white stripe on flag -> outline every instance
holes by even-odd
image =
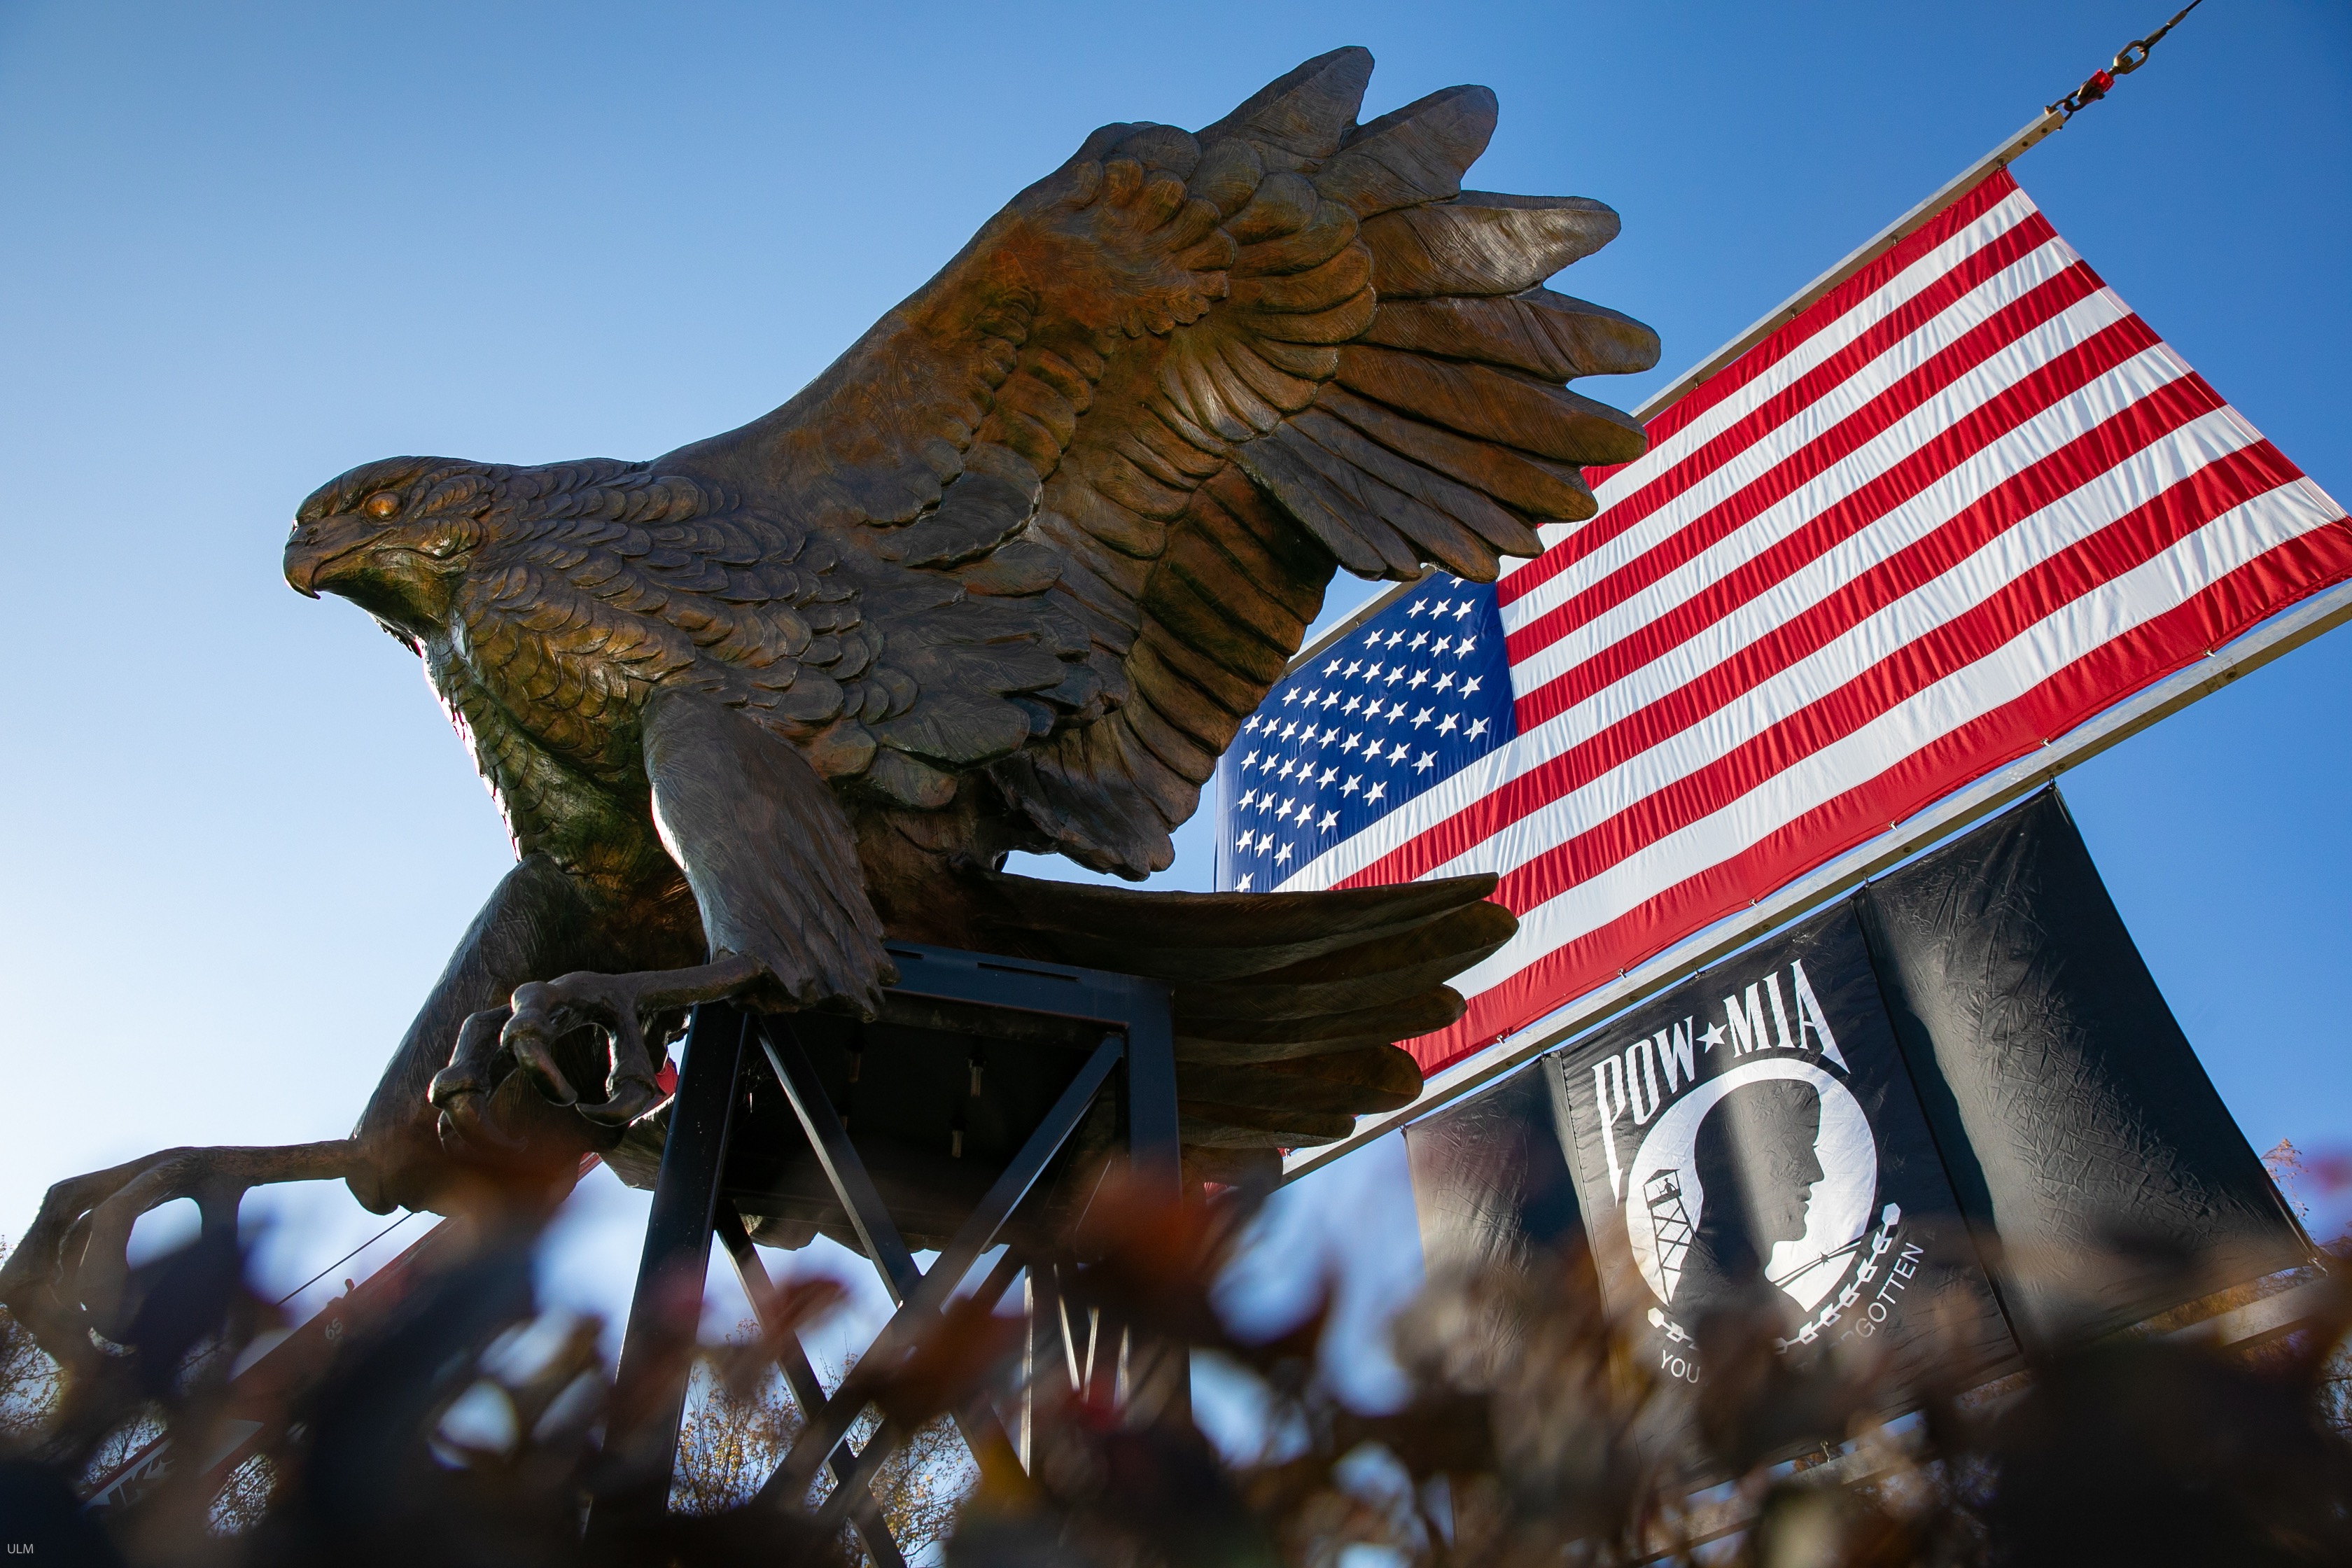
[[[1835,639],[1740,694],[1733,703],[1502,831],[1544,843],[1606,816],[1730,752],[1761,731],[1844,685],[1861,671],[2002,591],[2023,572],[2080,542],[2216,459],[2252,443],[2242,421],[2210,413],[2010,528],[1938,577],[1882,607]],[[1810,603],[1802,572],[1715,627],[1666,652],[1633,677],[1612,684],[1419,796],[1368,830],[1333,847],[1281,885],[1287,889],[1328,887],[1360,870],[1407,840],[1494,794],[1496,789],[1673,691],[1788,621]],[[1494,840],[1441,874],[1510,869],[1528,857],[1496,858]],[[1899,549],[1926,530],[1907,529],[1887,541]],[[2078,434],[2096,420],[2077,410]]]
[[[2101,290],[2074,304],[1965,373],[1915,410],[1775,504],[1757,523],[1780,515],[1785,531],[1851,495],[1929,443],[1957,422],[2131,312],[2110,290]],[[1889,384],[1916,366],[1906,363],[1885,381],[1854,379],[1752,446],[1579,563],[1577,571],[1561,573],[1505,606],[1506,628],[1516,631],[1597,578],[1647,553],[1883,395]],[[1647,468],[1646,458],[1605,483],[1599,494],[1612,501],[1632,488],[1624,483],[1635,468]],[[1811,412],[1832,406],[1834,417],[1811,418]]]
[[[1899,527],[1875,521],[1700,634],[1728,656],[1974,507],[2023,471],[2188,371],[2160,344],[2021,425],[1903,503]],[[1812,521],[1814,513],[1774,509],[1657,581],[1512,667],[1520,690],[1531,691],[1643,628]],[[2219,411],[2197,422],[2220,421],[2227,429],[2211,456],[2260,439]],[[1514,605],[1502,611],[1507,629],[1517,630]]]
[[[1750,414],[1941,279],[1969,258],[2033,213],[2032,204],[2020,193],[1998,205],[1941,246],[1937,247],[1794,348],[1762,374],[1661,441],[1633,466],[1654,474],[1671,467]],[[1513,561],[1513,570],[1526,563]]]
[[[2136,626],[2168,611],[2271,549],[2342,516],[2315,487],[2300,480],[2239,506],[2096,594],[2080,597],[1993,653],[1937,682],[1853,733],[1777,773],[1757,789],[1521,915],[1520,931],[1507,945],[1451,983],[1466,995],[1486,990],[1538,957],[1635,910],[1696,871],[1736,858],[1777,830],[1967,723],[2023,696],[2060,669]],[[1433,874],[1454,875],[1518,864],[1551,843],[1529,819]]]

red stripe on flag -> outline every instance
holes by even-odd
[[[2221,405],[2209,387],[2192,375],[2169,384],[2065,447],[2013,476],[1985,499],[1682,686],[1665,693],[1573,747],[1528,768],[1475,804],[1400,845],[1341,885],[1408,880],[1436,869],[1506,827],[1678,731],[1706,718],[1964,560],[2007,529],[2109,470],[2117,447],[2137,451],[2185,421]],[[2299,477],[2294,467],[2272,451],[2248,496]],[[1675,628],[1664,619],[1652,633],[1662,653]],[[1570,705],[1564,701],[1543,711],[1548,720]],[[1566,676],[1538,690],[1565,685]],[[1522,734],[1535,726],[1522,720]]]
[[[1952,237],[2017,188],[2005,173],[1978,187],[1963,202],[1835,290],[1647,423],[1645,431],[1654,447],[1753,381],[1811,337],[1825,330],[1924,254]],[[2057,236],[2038,208],[1930,285],[1796,384],[1811,391],[1790,405],[1801,406],[1862,369],[1885,350],[2015,262]],[[1654,485],[1670,485],[1643,512],[1670,498],[1715,466],[1685,459],[1634,494],[1643,495]],[[1506,605],[1558,570],[1541,558],[1503,578],[1499,590]],[[1707,443],[1720,462],[1749,443],[1717,446],[1739,429],[1767,432],[1778,420],[1759,424],[1760,408]],[[1583,471],[1588,485],[1599,487],[1631,464],[1589,466]],[[1786,391],[1765,406],[1790,403]],[[1618,497],[1612,510],[1635,499]]]
[[[2148,346],[2144,329],[2132,318],[2051,363],[1937,435],[1935,439],[1661,617],[1520,697],[1515,706],[1517,726],[1524,733],[1641,666],[1844,542],[1885,521],[1899,509],[1969,461]],[[2074,442],[2001,481],[1969,507],[1970,513],[1993,509],[2012,522],[2106,472],[2186,421],[2223,406],[2220,398],[2191,376],[2167,384]],[[2048,498],[2021,511],[2009,504],[2021,487]],[[1624,592],[1576,620],[1570,631],[1633,595]],[[2065,479],[2062,489],[2046,489],[2053,476]],[[2143,433],[2132,446],[2120,443],[2135,431]],[[1585,609],[1574,600],[1561,611]]]
[[[1708,542],[1731,531],[1717,520],[1727,515],[1744,521],[1814,479],[2048,321],[2097,292],[2102,285],[2088,267],[2078,261],[2001,308],[1925,362],[1885,385],[1843,419],[1806,442],[1681,530],[1658,548],[1677,547],[1694,532]],[[1508,605],[1625,532],[1744,451],[1769,437],[1816,398],[1809,394],[1804,405],[1759,411],[1756,420],[1726,432],[1671,471],[1685,478],[1669,492],[1654,484],[1614,502],[1580,531],[1546,551],[1534,563],[1498,583],[1498,603]],[[2147,345],[2159,341],[2143,326]]]
[[[1886,656],[1814,701],[1756,733],[1720,758],[1663,784],[1637,804],[1505,873],[1497,899],[1522,912],[1727,804],[1789,767],[1999,648],[2056,610],[2152,558],[2226,510],[2301,476],[2275,449],[2261,442],[2210,464],[2084,541],[2021,573],[1988,598]],[[1787,666],[1762,643],[1520,776],[1481,803],[1334,885],[1347,887],[1407,881],[1453,859],[1434,839],[1453,828],[1458,854],[1683,731]],[[1800,648],[1823,634],[1850,605],[1826,603],[1773,635]]]
[[[1921,227],[1817,300],[1788,324],[1647,422],[1654,440],[1667,437],[1763,374],[1800,345],[1834,323],[1929,252],[1947,242],[2019,190],[2014,180],[2004,169],[1990,176]]]
[[[2352,576],[2352,528],[2339,521],[2281,544],[2168,612],[2093,650],[2011,703],[1951,731],[1857,787],[1779,827],[1739,856],[1708,868],[1610,922],[1533,961],[1528,967],[1472,998],[1463,1019],[1452,1027],[1403,1043],[1426,1072],[1433,1072],[1505,1037],[1667,947],[1769,895],[1971,782],[2063,735],[2122,699],[2165,678],[2277,613],[2283,606]]]
[[[2299,476],[2266,442],[2219,459],[2079,543],[2022,572],[1980,603],[1890,653],[1830,692],[1756,733],[1717,760],[1664,784],[1641,802],[1507,872],[1496,896],[1514,910],[1529,910],[1666,836],[1726,806],[1793,764],[1853,733],[1956,672],[1986,658],[2062,608],[2160,554],[2224,512]],[[1654,704],[1626,725],[1611,748],[1627,761],[1687,726]],[[1596,778],[1612,763],[1600,757],[1580,761],[1579,772]]]
[[[1516,664],[1685,564],[1786,499],[1788,495],[1914,410],[1891,398],[1870,405],[1706,513],[1695,517],[1655,547],[1508,636],[1511,662]],[[1873,516],[1884,515],[2020,426],[2160,341],[2136,317],[2126,316],[2051,359],[1943,429],[1825,512],[1880,503]]]

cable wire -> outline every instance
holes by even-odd
[[[375,1235],[366,1239],[278,1300],[276,1305],[282,1306],[329,1275],[362,1251],[415,1216],[417,1211],[412,1210],[404,1214]]]
[[[2050,111],[2063,110],[2067,120],[2083,109],[2106,96],[2120,77],[2131,73],[2147,62],[2152,47],[2203,1],[2192,1],[2146,37],[2130,41],[2118,52],[2109,67],[2095,71],[2071,93],[2045,107]]]

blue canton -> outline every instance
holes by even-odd
[[[1233,890],[1270,890],[1316,858],[1515,736],[1513,702],[1494,586],[1435,574],[1276,684],[1219,763],[1221,835],[1216,885]]]

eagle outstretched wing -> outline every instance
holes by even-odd
[[[1074,859],[1136,878],[1165,866],[1217,758],[1297,650],[1334,570],[1409,580],[1433,563],[1465,578],[1492,579],[1501,556],[1536,553],[1535,523],[1593,514],[1580,467],[1637,457],[1644,437],[1630,416],[1565,389],[1567,380],[1654,364],[1655,334],[1622,315],[1542,289],[1543,279],[1615,237],[1617,216],[1596,201],[1463,192],[1459,181],[1492,134],[1496,107],[1485,88],[1455,87],[1361,126],[1354,119],[1373,62],[1351,47],[1309,61],[1197,134],[1154,123],[1105,126],[1063,167],[1016,197],[944,268],[800,395],[768,416],[654,464],[733,485],[863,554],[861,610],[921,696],[864,722],[879,746],[868,782],[909,805],[944,805],[956,769],[984,765],[1008,801]],[[958,632],[933,624],[952,612],[974,621]]]

